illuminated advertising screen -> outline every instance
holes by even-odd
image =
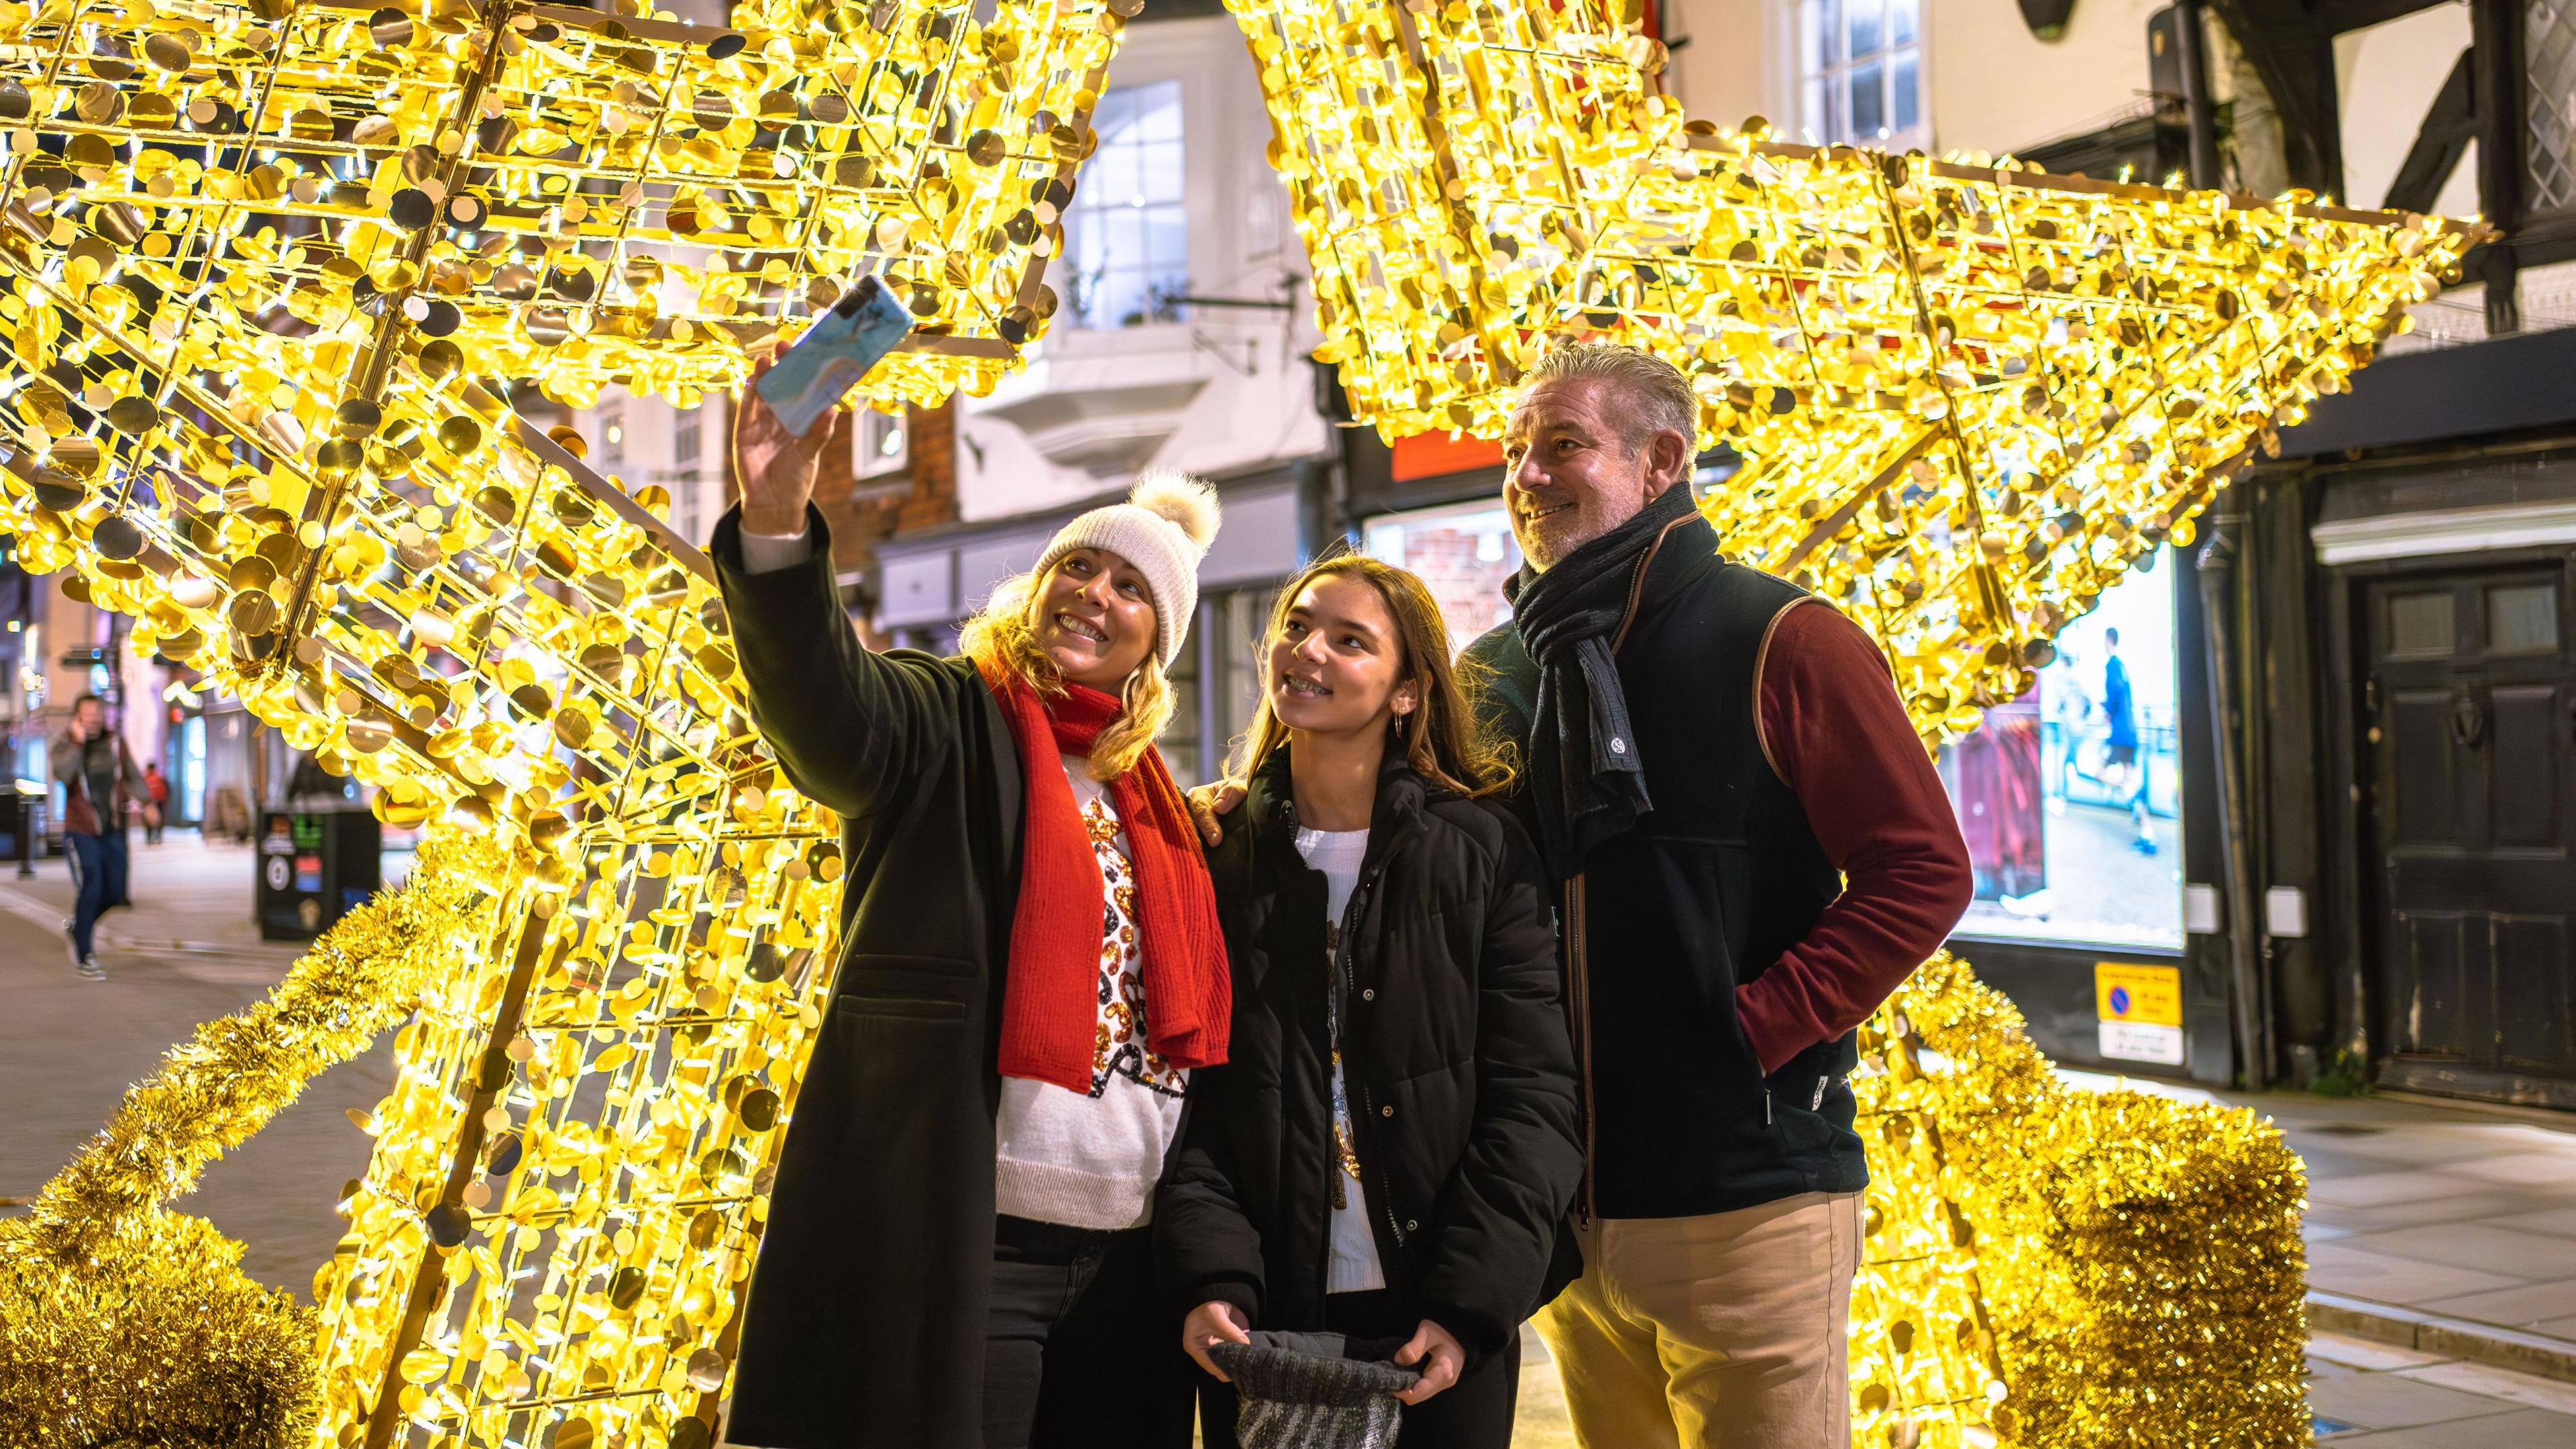
[[[1980,728],[1942,748],[1938,761],[1974,862],[1977,892],[1958,933],[2073,946],[2179,950],[2184,941],[2181,887],[2177,662],[2171,549],[2152,555],[2057,636],[2057,656],[2024,698],[1989,712]],[[1457,649],[1510,616],[1500,588],[1522,561],[1499,503],[1479,502],[1374,517],[1361,529],[1366,552],[1421,574],[1441,605]]]
[[[2177,674],[2171,549],[2160,550],[2057,636],[2057,656],[2022,700],[1988,712],[1980,728],[1942,748],[1939,763],[1975,865],[1975,899],[1958,933],[2087,946],[2178,949],[2183,945]]]

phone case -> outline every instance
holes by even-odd
[[[801,437],[859,383],[871,369],[909,333],[914,319],[873,276],[866,276],[855,285],[784,352],[756,383],[757,392],[786,428]]]

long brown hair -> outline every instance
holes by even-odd
[[[1062,697],[1066,689],[1056,664],[1036,645],[1031,619],[1038,600],[1039,575],[1022,572],[996,586],[981,609],[961,629],[961,649],[989,674],[998,669],[1026,679],[1043,698]],[[1087,759],[1087,773],[1102,784],[1115,780],[1135,765],[1153,745],[1175,712],[1176,703],[1158,655],[1150,647],[1140,665],[1128,676],[1120,692],[1123,712],[1099,734]]]
[[[1248,779],[1290,735],[1273,710],[1268,683],[1267,653],[1284,628],[1294,603],[1307,588],[1326,577],[1349,576],[1367,582],[1385,603],[1394,622],[1400,650],[1397,684],[1413,683],[1418,704],[1409,715],[1397,716],[1391,728],[1410,768],[1424,780],[1472,798],[1505,788],[1512,775],[1507,759],[1479,735],[1453,660],[1447,627],[1436,600],[1418,575],[1361,553],[1339,553],[1318,559],[1280,589],[1261,643],[1264,685],[1253,722],[1240,744],[1233,776]]]

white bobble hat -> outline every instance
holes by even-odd
[[[1157,659],[1167,670],[1182,644],[1197,603],[1197,569],[1219,527],[1220,509],[1215,489],[1204,480],[1176,471],[1149,470],[1139,476],[1126,502],[1096,508],[1075,518],[1056,534],[1032,571],[1040,576],[1059,559],[1078,548],[1097,549],[1118,555],[1144,576],[1157,616]]]

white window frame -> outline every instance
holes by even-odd
[[[871,407],[857,410],[857,426],[855,430],[853,468],[854,476],[864,479],[905,471],[909,465],[908,414],[886,414]],[[891,451],[886,448],[889,437],[893,440]]]
[[[1792,0],[1788,7],[1799,111],[1804,127],[1823,143],[1869,146],[1893,153],[1931,147],[1931,90],[1928,72],[1927,4],[1922,0]],[[1848,124],[1850,109],[1843,99],[1852,74],[1873,62],[1878,63],[1884,125],[1877,134],[1854,135]],[[1882,16],[1877,48],[1856,58],[1847,53],[1849,11],[1860,8],[1877,8]],[[1910,126],[1897,127],[1895,80],[1899,59],[1911,58],[1914,68],[1915,118]],[[1832,58],[1824,54],[1820,21],[1824,14],[1833,15],[1840,30]],[[1915,23],[1910,40],[1895,41],[1895,13],[1910,8]]]
[[[1082,229],[1113,209],[1144,202],[1106,196],[1094,189],[1090,170],[1102,152],[1096,149],[1077,180],[1075,199],[1066,216],[1066,254],[1064,258],[1063,285],[1067,305],[1063,321],[1080,330],[1114,332],[1127,329],[1119,318],[1090,316],[1080,293],[1083,286],[1077,260],[1083,244]],[[1103,93],[1103,103],[1126,92],[1168,87],[1180,112],[1184,138],[1167,143],[1179,149],[1179,195],[1152,203],[1154,210],[1171,210],[1180,224],[1183,265],[1181,280],[1184,291],[1191,285],[1192,218],[1189,210],[1193,192],[1188,174],[1193,147],[1186,140],[1191,99],[1190,89],[1179,76],[1140,77]],[[1187,308],[1174,306],[1165,315],[1147,311],[1139,325],[1149,326],[1186,320]],[[1112,143],[1103,138],[1102,150]]]

